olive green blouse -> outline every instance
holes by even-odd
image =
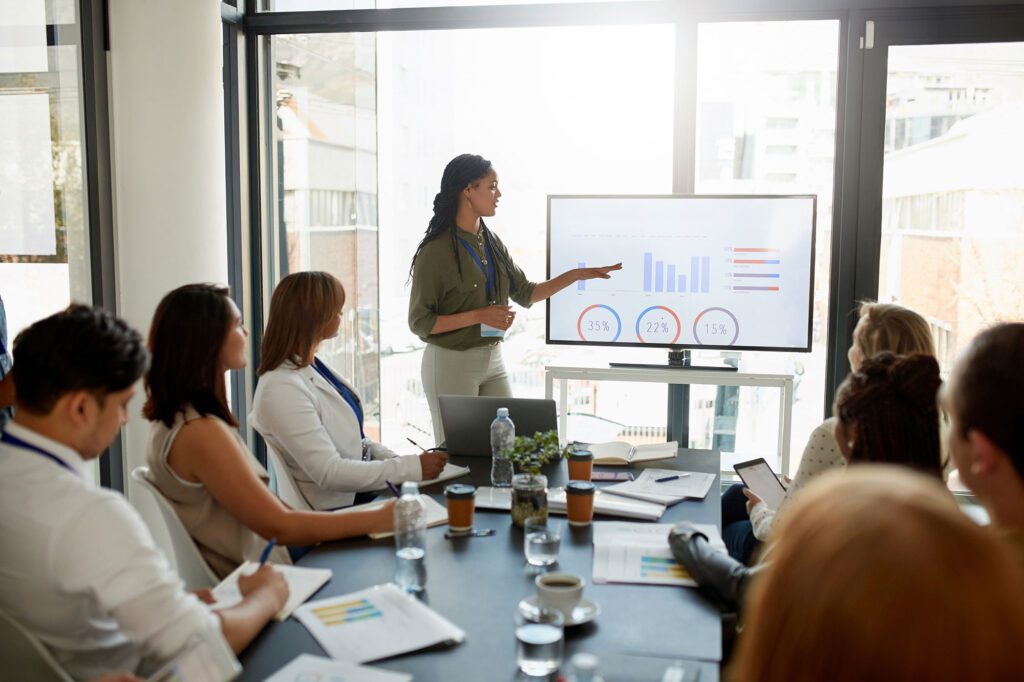
[[[446,232],[426,244],[417,256],[413,274],[408,317],[410,329],[422,340],[448,349],[461,350],[491,345],[496,341],[494,337],[481,337],[479,324],[440,334],[430,333],[439,315],[449,315],[486,307],[491,304],[487,294],[487,276],[461,243],[455,242],[455,255],[450,234]],[[488,231],[493,251],[499,251],[505,258],[499,258],[493,253],[497,288],[492,297],[494,303],[507,304],[510,299],[522,307],[530,308],[532,292],[536,284],[528,280],[522,270],[513,263],[505,246],[494,232]],[[485,227],[476,235],[457,228],[456,233],[472,247],[483,265],[487,268],[483,232]],[[500,265],[504,261],[512,266],[507,270]],[[461,265],[461,278],[455,258]]]

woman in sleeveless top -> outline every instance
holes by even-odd
[[[148,343],[153,358],[145,379],[147,398],[143,414],[153,423],[148,451],[149,479],[170,502],[216,574],[223,577],[245,560],[257,560],[271,537],[281,545],[270,553],[271,562],[291,563],[288,549],[392,529],[392,502],[372,511],[355,511],[344,514],[296,511],[283,504],[267,487],[268,474],[254,458],[237,431],[238,424],[227,405],[224,372],[246,366],[246,333],[239,312],[225,287],[195,283],[172,291],[162,300],[154,316]]]

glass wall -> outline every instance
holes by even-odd
[[[28,324],[62,309],[72,301],[91,302],[90,263],[84,184],[84,152],[82,144],[82,111],[78,25],[74,2],[1,0],[0,5],[0,105],[0,295],[4,302],[11,339]]]
[[[420,442],[431,437],[430,419],[419,376],[423,344],[407,327],[410,260],[426,228],[443,169],[450,159],[463,152],[480,154],[494,163],[503,196],[496,215],[487,221],[531,280],[546,280],[546,198],[548,194],[664,194],[672,191],[674,26],[536,28],[384,33],[378,35],[381,347],[381,400],[384,437],[395,446],[408,436]],[[572,385],[570,437],[609,439],[619,435],[665,440],[666,389],[662,385],[579,384]],[[544,366],[604,364],[612,354],[619,360],[631,352],[545,345],[545,304],[517,310],[517,319],[504,340],[503,353],[515,396],[543,397]],[[638,350],[645,361],[660,361],[665,351]],[[600,406],[600,419],[590,418]]]
[[[895,46],[889,49],[886,100],[881,250],[879,268],[879,300],[899,302],[920,312],[931,323],[943,369],[948,371],[957,353],[982,329],[999,321],[1024,319],[1024,282],[1018,269],[1024,258],[1024,147],[1024,43]]]
[[[808,435],[822,421],[825,389],[836,128],[839,39],[839,21],[783,21],[700,24],[698,36],[698,64],[695,192],[711,194],[813,194],[818,196],[812,323],[812,353],[743,352],[742,371],[793,374],[795,382],[790,468],[795,470]],[[769,389],[694,388],[696,410],[690,420],[694,446],[722,448],[724,469],[729,468],[730,456],[737,461],[754,456],[772,457],[777,439],[778,390]]]

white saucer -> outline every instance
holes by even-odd
[[[599,604],[591,600],[582,597],[580,601],[574,608],[570,617],[566,619],[564,624],[566,627],[580,625],[589,622],[595,618],[600,614],[600,608]],[[520,612],[527,616],[534,612],[539,608],[539,604],[536,595],[533,595],[524,599],[519,602],[519,608]]]

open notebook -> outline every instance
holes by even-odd
[[[274,568],[282,573],[289,587],[289,597],[283,608],[274,617],[280,621],[284,620],[299,606],[329,581],[332,576],[331,569],[310,568],[288,565],[275,564]],[[212,593],[217,602],[211,607],[216,610],[236,605],[242,601],[242,595],[239,589],[239,576],[254,573],[258,568],[258,563],[246,561],[220,583],[212,589]]]
[[[644,444],[635,446],[625,441],[612,441],[608,442],[585,445],[594,455],[594,464],[610,466],[626,466],[643,462],[671,459],[677,456],[678,443],[674,441],[663,443]]]
[[[467,466],[459,466],[448,462],[440,474],[437,479],[426,480],[419,482],[419,488],[422,488],[444,482],[470,474],[470,468]]]
[[[432,527],[442,525],[448,522],[447,508],[428,495],[422,494],[419,496],[426,506],[427,512],[427,527]],[[383,506],[384,502],[380,500],[378,500],[365,504],[357,505],[333,512],[337,514],[344,514],[358,511],[375,509]],[[378,539],[392,537],[394,533],[390,531],[376,533],[369,533],[370,539]]]

